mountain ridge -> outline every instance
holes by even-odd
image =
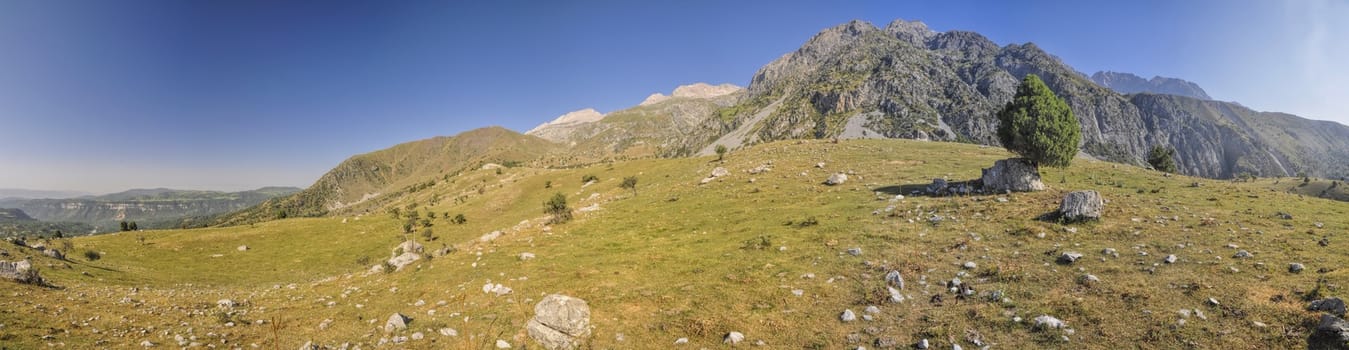
[[[1090,76],[1091,80],[1097,84],[1106,87],[1123,94],[1146,93],[1166,94],[1182,96],[1205,100],[1213,99],[1196,83],[1177,78],[1155,76],[1150,79],[1145,79],[1135,74],[1109,71],[1099,71]]]

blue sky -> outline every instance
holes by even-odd
[[[882,26],[895,19],[922,20],[935,30],[975,30],[1000,44],[1034,42],[1084,73],[1107,70],[1179,77],[1197,82],[1217,99],[1238,101],[1253,108],[1349,124],[1349,20],[1349,2],[1334,0],[1282,1],[985,1],[689,1],[667,2],[593,1],[116,1],[16,0],[0,2],[0,169],[0,187],[108,192],[138,187],[238,190],[269,185],[307,186],[346,157],[414,140],[497,124],[520,132],[572,110],[591,107],[608,112],[637,104],[647,95],[694,82],[747,84],[757,68],[793,50],[822,29],[857,18]]]

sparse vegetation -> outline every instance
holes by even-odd
[[[717,160],[719,161],[723,161],[725,155],[728,151],[727,147],[719,144],[715,146],[714,150],[718,157]]]
[[[599,180],[598,176],[591,174],[587,174],[583,176],[582,175],[581,183],[583,184],[591,182],[598,182]]]
[[[634,196],[638,195],[637,194],[637,184],[638,180],[636,176],[628,176],[630,177],[625,177],[620,185],[621,188],[626,189],[633,191]]]
[[[86,260],[91,261],[90,262],[99,260],[102,256],[99,252],[91,250],[86,250],[83,254],[86,259]]]
[[[565,223],[571,220],[573,215],[571,210],[567,205],[566,196],[561,193],[557,193],[544,203],[545,208],[544,213],[552,216],[549,222],[551,224]]]

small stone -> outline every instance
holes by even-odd
[[[1118,257],[1119,255],[1117,251],[1113,248],[1105,248],[1102,250],[1102,254],[1105,255],[1113,257]]]
[[[458,335],[457,330],[456,330],[452,328],[442,328],[438,330],[438,333],[442,335],[442,336],[451,337],[457,337]]]
[[[1079,253],[1075,252],[1064,252],[1058,257],[1057,261],[1062,264],[1070,264],[1080,259],[1083,255]]]
[[[1245,250],[1240,250],[1235,253],[1233,257],[1239,259],[1252,258],[1253,256],[1252,254]]]
[[[414,340],[421,340],[424,338],[424,334],[421,332],[416,332],[411,335],[411,339]]]
[[[855,248],[850,248],[846,250],[847,254],[854,256],[859,256],[863,253],[862,252],[861,248],[853,247]]]
[[[1174,255],[1169,255],[1164,258],[1164,263],[1171,264],[1176,262],[1178,258]]]
[[[674,343],[675,345],[679,345],[686,344],[689,342],[688,338],[682,337],[680,338],[678,338]]]
[[[1210,298],[1207,299],[1207,303],[1211,306],[1218,306],[1220,305],[1219,301],[1215,298],[1210,297]]]
[[[869,314],[876,314],[881,312],[880,308],[876,306],[872,305],[865,308],[864,313]]]
[[[1304,264],[1298,263],[1290,263],[1289,266],[1288,271],[1291,273],[1298,273],[1302,272],[1305,268]]]
[[[1036,316],[1033,321],[1033,325],[1035,329],[1058,329],[1066,327],[1066,324],[1061,320],[1051,316],[1046,315]]]
[[[392,332],[396,330],[402,330],[407,328],[407,322],[411,319],[399,313],[393,313],[388,319],[384,327],[385,332]]]
[[[856,316],[852,310],[850,309],[846,309],[840,316],[840,320],[843,322],[852,322],[856,320]]]
[[[889,285],[899,289],[904,289],[904,280],[901,274],[896,270],[892,270],[885,275],[885,280]]]
[[[966,261],[962,266],[963,268],[968,269],[975,269],[977,268],[977,264],[975,262],[971,261]]]
[[[799,289],[795,289],[790,292],[793,294],[793,295],[799,297],[804,295],[804,290]]]
[[[535,254],[527,252],[524,252],[519,255],[519,260],[524,261],[530,260],[535,258]]]
[[[898,290],[893,287],[887,287],[889,294],[889,299],[891,303],[901,303],[905,299],[903,295]]]
[[[246,251],[250,249],[247,245],[242,245],[237,248],[238,251]]]
[[[146,341],[143,341],[139,344],[143,347],[151,347],[155,346],[155,344],[148,340],[144,340]]]
[[[507,349],[511,348],[511,344],[505,341],[505,340],[497,339],[495,345],[498,349]]]
[[[728,333],[724,338],[724,343],[733,345],[738,343],[744,340],[744,336],[742,333],[733,331]]]
[[[824,183],[825,184],[831,186],[839,185],[845,183],[848,179],[847,175],[843,173],[835,173],[827,178]]]
[[[1079,278],[1079,283],[1086,285],[1094,284],[1100,282],[1100,280],[1097,276],[1090,274],[1086,274]]]
[[[930,347],[929,340],[927,339],[921,339],[916,345],[917,350],[918,349],[927,349]]]

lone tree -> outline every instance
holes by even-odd
[[[1081,137],[1079,124],[1066,102],[1057,96],[1035,74],[1028,74],[1022,81],[1013,99],[1007,103],[998,114],[1000,124],[997,131],[999,139],[1008,150],[1018,154],[1038,166],[1065,167],[1069,165],[1077,151]]]
[[[1157,145],[1158,146],[1153,146],[1148,155],[1148,163],[1156,170],[1168,173],[1176,173],[1177,169],[1174,161],[1175,149],[1171,148],[1167,148]]]
[[[633,191],[635,196],[637,195],[637,191],[636,187],[638,180],[636,176],[630,176],[624,178],[621,183],[620,187],[625,189],[629,189]]]
[[[716,160],[720,161],[724,159],[724,156],[728,151],[727,147],[723,145],[717,145],[714,149],[715,153],[718,155],[718,159]]]
[[[570,209],[567,205],[566,198],[562,193],[558,192],[548,201],[544,203],[544,212],[553,216],[549,223],[564,223],[568,221],[572,218],[572,213]]]

